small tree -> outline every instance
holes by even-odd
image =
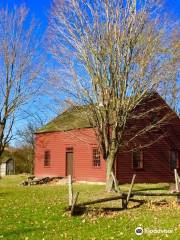
[[[30,101],[31,97],[34,97],[39,87],[39,82],[35,81],[40,74],[43,61],[39,50],[40,38],[35,32],[35,23],[34,23],[28,19],[28,11],[25,6],[21,6],[10,11],[8,8],[4,9],[0,9],[0,156],[2,153],[5,146],[9,143],[13,136],[12,132],[17,118],[20,114],[20,112],[27,102]]]
[[[72,99],[74,105],[83,104],[87,106],[86,116],[95,131],[101,152],[106,162],[107,191],[111,190],[113,185],[112,173],[114,170],[114,163],[119,148],[126,145],[124,137],[128,122],[133,119],[136,120],[144,119],[152,113],[160,111],[160,107],[151,106],[151,110],[141,106],[148,97],[150,102],[152,91],[163,92],[172,78],[164,78],[167,74],[171,77],[172,73],[170,66],[176,62],[176,60],[172,61],[172,55],[169,50],[171,49],[171,34],[167,34],[168,25],[165,19],[159,18],[160,7],[155,1],[117,0],[106,0],[90,1],[76,0],[70,1],[54,0],[51,12],[50,25],[49,29],[50,49],[51,53],[60,65],[60,70],[53,71],[52,76],[54,83],[58,85],[58,81],[61,80],[61,90],[65,91],[67,96]],[[159,127],[170,117],[169,113],[160,118],[153,124],[146,124],[140,129],[131,130],[132,137],[128,142],[136,141],[135,139]],[[139,113],[137,107],[142,110]]]
[[[26,165],[27,165],[27,169],[29,169],[32,175],[34,171],[34,163],[35,141],[35,135],[36,131],[44,125],[44,121],[40,116],[36,115],[34,115],[32,119],[27,122],[27,125],[22,129],[17,131],[17,135],[19,142],[20,147],[19,149],[19,153],[22,152],[22,156],[25,151],[26,159],[23,164]]]

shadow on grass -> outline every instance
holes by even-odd
[[[125,209],[121,207],[94,207],[92,208],[84,206],[76,206],[74,210],[73,216],[80,216],[86,213],[92,212],[96,214],[97,216],[100,215],[104,215],[104,216],[113,214],[115,212],[119,213],[118,212],[127,210],[139,208],[142,205],[148,201],[144,200],[141,200],[131,199],[132,202],[136,203],[138,203],[133,206],[128,208],[129,209]]]
[[[44,230],[46,228],[40,227],[42,228],[35,227],[31,226],[33,227],[23,228],[23,227],[16,229],[9,230],[5,230],[5,231],[0,233],[3,235],[3,239],[9,239],[9,237],[13,238],[14,236],[14,239],[20,239],[20,235],[25,235],[33,233],[31,232],[36,232],[37,235],[37,232],[40,232]],[[28,237],[27,239],[29,239]]]
[[[4,197],[12,194],[10,193],[12,192],[0,192],[0,197]]]

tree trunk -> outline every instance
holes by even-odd
[[[113,172],[114,174],[114,164],[116,156],[115,152],[113,151],[111,152],[110,153],[106,161],[106,191],[109,192],[115,189],[114,181],[111,173]]]

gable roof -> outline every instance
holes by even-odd
[[[49,132],[60,131],[66,131],[74,129],[86,128],[90,128],[91,127],[89,123],[87,117],[86,119],[87,107],[85,106],[79,106],[77,107],[73,107],[65,111],[51,121],[47,124],[37,131],[37,133]]]
[[[78,106],[72,107],[68,109],[63,112],[58,116],[44,126],[35,133],[38,133],[56,132],[59,131],[67,131],[75,129],[90,128],[92,127],[89,122],[87,118],[88,105],[84,106]],[[157,97],[162,100],[164,104],[166,104],[171,111],[179,118],[175,112],[171,109],[165,101],[157,92],[153,92],[152,95],[150,94],[151,97]],[[147,96],[147,98],[146,101],[148,98]]]

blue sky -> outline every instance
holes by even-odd
[[[53,0],[0,0],[0,8],[3,7],[7,6],[12,9],[13,5],[19,6],[18,5],[24,4],[29,8],[30,12],[40,23],[41,24],[39,30],[38,30],[40,34],[44,32],[47,26],[48,22],[48,12],[49,12],[52,1]],[[171,15],[171,18],[175,20],[179,19],[180,21],[180,0],[164,0],[165,4],[164,7],[164,11]],[[20,128],[25,125],[21,123],[16,125],[16,128]],[[51,117],[53,116],[52,113],[49,113],[50,118]]]
[[[35,17],[41,21],[42,25],[42,27],[45,27],[47,24],[47,17],[48,11],[50,7],[52,0],[0,0],[0,7],[9,5],[7,6],[10,8],[14,5],[19,5],[24,4],[29,8],[31,12]]]
[[[19,5],[23,3],[25,3],[28,8],[29,8],[31,12],[36,18],[40,20],[42,24],[42,28],[45,28],[47,24],[47,19],[48,11],[52,2],[52,0],[0,0],[0,7],[8,5],[10,7],[12,7],[14,5]],[[171,13],[176,19],[179,18],[180,20],[180,0],[164,0],[165,4],[165,11]]]

